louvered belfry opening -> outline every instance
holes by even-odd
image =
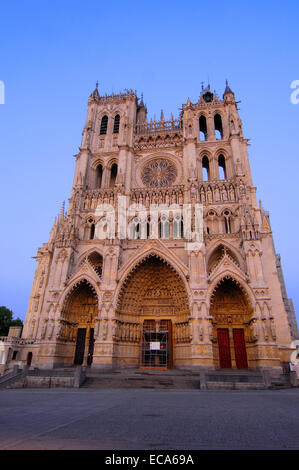
[[[114,119],[114,123],[113,132],[114,134],[118,134],[119,133],[120,121],[120,116],[121,115],[117,114]]]
[[[105,135],[107,133],[108,121],[108,116],[106,115],[104,116],[103,117],[101,121],[100,134],[101,135]]]

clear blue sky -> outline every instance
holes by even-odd
[[[178,108],[189,98],[195,102],[200,94],[201,82],[210,81],[212,89],[222,96],[227,78],[237,97],[246,137],[252,139],[249,152],[254,184],[258,187],[257,196],[270,213],[276,251],[281,254],[288,294],[293,299],[298,319],[299,305],[297,236],[298,232],[299,120],[299,105],[290,104],[291,82],[299,78],[299,61],[298,32],[299,0],[204,1],[200,0],[106,1],[84,0],[42,1],[12,0],[1,3],[0,14],[0,79],[5,83],[6,103],[0,107],[1,203],[1,259],[0,304],[12,309],[15,315],[24,319],[34,274],[36,249],[47,241],[53,221],[62,204],[70,195],[75,163],[73,155],[77,153],[86,116],[88,98],[98,79],[101,93],[117,92],[126,88],[136,89],[139,95],[143,92],[150,116],[159,115],[162,107],[165,117],[178,114]]]

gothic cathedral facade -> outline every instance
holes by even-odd
[[[165,120],[162,111],[160,120],[147,120],[147,107],[132,89],[123,93],[101,96],[97,87],[89,97],[87,118],[78,155],[72,189],[67,210],[63,207],[52,228],[48,243],[43,244],[37,254],[37,266],[22,335],[22,358],[30,357],[30,363],[42,369],[79,364],[97,369],[134,367],[167,368],[281,368],[284,362],[289,362],[291,341],[299,335],[291,302],[285,295],[279,256],[275,252],[268,213],[257,203],[247,151],[248,141],[244,136],[234,94],[227,83],[222,99],[208,87],[202,89],[198,102],[183,104],[179,117]],[[202,209],[202,243],[187,244],[194,230],[194,206]],[[159,207],[156,218],[156,230],[152,230],[151,207]],[[122,214],[125,230],[120,230],[120,208],[126,208]],[[187,208],[191,208],[190,225],[187,231]]]

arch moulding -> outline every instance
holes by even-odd
[[[58,308],[60,312],[61,311],[66,301],[72,293],[81,283],[85,281],[89,284],[97,298],[98,304],[99,307],[100,303],[100,295],[98,287],[95,281],[89,274],[85,272],[75,276],[75,277],[62,293],[58,301],[58,303],[57,310]]]
[[[119,272],[118,285],[115,295],[116,302],[118,302],[119,297],[122,291],[125,286],[127,280],[134,272],[144,262],[148,259],[152,257],[156,257],[166,264],[174,271],[175,271],[183,283],[187,295],[190,300],[191,296],[191,292],[188,283],[187,279],[189,272],[187,267],[181,263],[182,262],[171,254],[165,254],[165,247],[163,250],[156,245],[151,244],[147,249],[143,250],[136,256],[122,267]]]
[[[235,246],[229,243],[225,240],[215,240],[209,247],[206,254],[207,266],[208,264],[211,256],[218,247],[222,245],[230,250],[236,257],[238,261],[242,271],[245,271],[246,267],[245,262],[242,256],[239,252],[235,247]]]
[[[256,301],[255,297],[253,292],[246,282],[236,273],[229,270],[225,272],[218,274],[212,282],[208,289],[207,295],[207,299],[210,307],[213,302],[213,297],[216,290],[218,286],[220,286],[222,282],[226,279],[230,279],[240,288],[246,299],[253,314],[254,314]]]

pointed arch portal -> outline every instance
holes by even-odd
[[[86,365],[91,365],[93,357],[94,339],[94,324],[98,309],[98,299],[95,290],[87,280],[83,279],[70,291],[64,302],[62,313],[62,317],[60,339],[72,343],[72,351],[73,363],[77,365],[85,364]]]
[[[116,345],[116,362],[153,368],[168,368],[182,364],[188,357],[188,350],[190,343],[188,298],[183,280],[175,270],[161,258],[153,255],[147,258],[136,267],[125,280],[121,290],[118,303]]]
[[[214,335],[213,352],[215,366],[222,368],[230,368],[235,367],[241,369],[248,369],[249,328],[251,317],[251,308],[248,299],[243,291],[236,281],[230,277],[225,277],[216,287],[212,295],[210,312],[213,319]]]

